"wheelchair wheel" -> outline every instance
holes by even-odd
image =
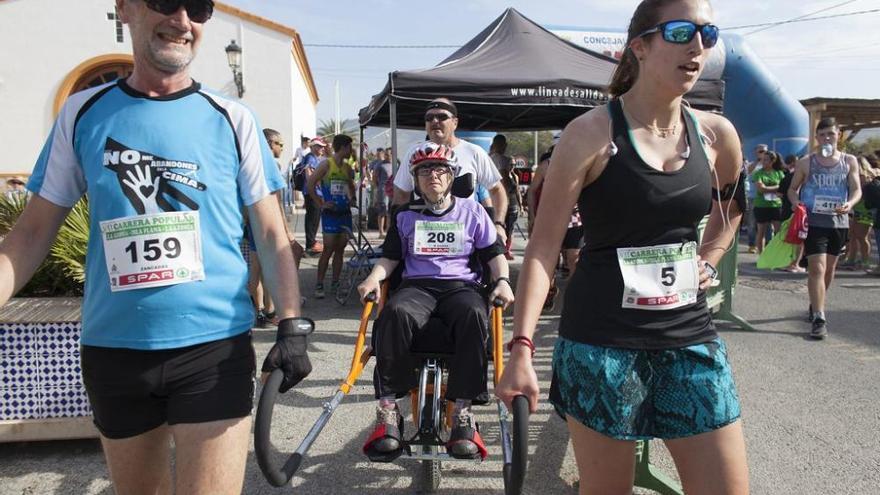
[[[423,460],[421,463],[422,489],[424,493],[433,493],[438,489],[441,481],[441,461],[437,460]]]
[[[528,399],[521,395],[514,399],[512,405],[513,420],[512,437],[512,463],[503,465],[503,476],[506,495],[517,495],[521,494],[528,463],[528,436],[529,406]]]
[[[349,265],[350,261],[343,263],[343,269],[340,276],[340,282],[335,295],[334,296],[335,300],[341,305],[346,305],[349,297],[356,283],[354,278],[355,276],[354,270]]]

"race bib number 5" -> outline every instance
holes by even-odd
[[[162,213],[121,218],[100,223],[105,257],[112,292],[164,286],[196,281],[205,279],[200,240],[199,216],[197,211]]]
[[[621,248],[617,250],[619,264],[624,284],[622,303],[623,308],[651,310],[668,310],[696,303],[699,284],[699,271],[697,263],[697,247],[695,242],[682,244],[672,244],[635,248]]]
[[[415,228],[414,251],[416,255],[454,255],[464,253],[464,224],[458,222],[420,221],[415,222]]]

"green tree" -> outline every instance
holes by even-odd
[[[535,141],[534,132],[517,132],[503,133],[507,138],[508,143],[507,154],[511,156],[517,155],[521,155],[526,157],[530,165],[534,165],[535,147]],[[552,145],[553,131],[538,131],[538,157]]]
[[[19,291],[18,296],[27,297],[71,296],[82,294],[85,277],[85,258],[89,235],[89,223],[88,202],[86,197],[74,206],[60,229],[57,237],[50,250],[49,254],[26,285]],[[28,201],[23,197],[12,197],[0,196],[0,236],[5,236],[14,225]]]
[[[853,139],[849,139],[843,144],[843,148],[846,152],[858,155],[868,155],[880,152],[880,137],[871,137],[856,144]]]
[[[330,143],[329,141],[336,135],[336,120],[332,119],[324,120],[322,119],[317,130],[318,135]],[[358,141],[358,125],[356,120],[352,119],[345,119],[340,124],[340,134],[349,135],[354,141]]]

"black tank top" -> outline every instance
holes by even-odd
[[[617,248],[650,246],[698,241],[697,225],[711,208],[711,170],[693,115],[684,110],[687,137],[691,152],[682,168],[672,172],[657,171],[642,160],[631,137],[619,100],[615,99],[608,106],[613,128],[613,139],[618,149],[596,181],[582,189],[578,201],[585,241],[577,267],[567,287],[560,325],[560,335],[571,340],[596,345],[637,349],[658,349],[682,347],[713,340],[716,336],[703,292],[699,292],[696,303],[671,310],[651,310],[622,308],[624,285],[617,259]]]

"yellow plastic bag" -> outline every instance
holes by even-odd
[[[790,265],[797,257],[798,246],[785,242],[785,238],[789,228],[790,218],[782,223],[778,232],[773,237],[770,242],[764,249],[757,261],[757,268],[770,270],[784,268]]]

